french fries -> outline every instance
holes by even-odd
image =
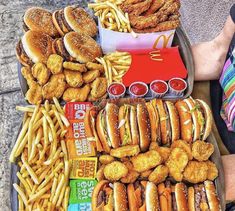
[[[13,184],[13,186],[18,193],[19,206],[19,210],[66,210],[68,205],[69,195],[70,190],[68,185],[70,168],[68,154],[66,145],[64,141],[65,136],[69,123],[65,116],[63,108],[61,107],[56,98],[53,98],[54,103],[52,106],[47,100],[44,105],[25,107],[18,106],[17,109],[24,112],[24,119],[21,131],[10,155],[10,162],[16,162],[16,158],[20,169],[16,176],[19,178],[19,184]]]
[[[106,1],[99,1],[99,0],[94,3],[88,4],[89,8],[94,10],[95,14],[95,15],[99,17],[100,24],[101,24],[103,28],[106,28],[110,30],[128,33],[126,32],[132,33],[133,37],[137,37],[137,34],[132,30],[129,19],[128,13],[124,13],[120,8],[120,4],[122,4],[123,0],[119,1],[112,0]]]
[[[96,59],[99,63],[103,65],[105,71],[105,75],[109,85],[114,82],[122,82],[122,78],[128,70],[131,64],[131,55],[127,52],[117,52],[110,53],[101,58],[96,58]]]

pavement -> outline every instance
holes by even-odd
[[[0,211],[6,211],[11,210],[10,205],[10,164],[8,160],[11,149],[15,141],[22,118],[22,114],[14,109],[16,105],[24,105],[25,103],[23,95],[21,94],[20,87],[18,80],[17,69],[17,61],[15,55],[15,46],[17,41],[23,33],[21,19],[24,12],[27,8],[35,5],[50,9],[62,8],[64,6],[70,4],[79,4],[84,6],[89,1],[61,0],[40,0],[36,1],[30,0],[18,0],[12,1],[4,0],[0,0],[0,82],[0,200]],[[233,0],[181,0],[182,5],[181,10],[181,16],[182,25],[186,32],[192,44],[209,40],[215,37],[221,29],[229,13],[229,9],[234,2]],[[208,99],[208,85],[204,84],[203,93],[199,90],[201,97]]]

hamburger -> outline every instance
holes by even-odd
[[[97,29],[95,21],[89,15],[84,9],[77,6],[68,6],[63,9],[55,11],[52,16],[53,22],[60,35],[63,36],[67,33],[73,31],[87,35],[93,37],[97,34]]]
[[[100,141],[104,151],[108,153],[110,152],[110,148],[115,148],[119,147],[120,143],[120,137],[118,127],[118,113],[119,109],[118,106],[112,103],[107,103],[105,107],[105,108],[100,111],[99,112],[96,119],[96,127],[98,135]]]
[[[216,194],[216,190],[214,185],[212,181],[208,181],[208,180],[201,184],[198,185],[198,184],[188,188],[188,206],[190,211],[199,210],[217,210],[217,211],[221,210],[219,200]]]
[[[58,54],[63,57],[66,61],[74,61],[82,63],[85,63],[95,61],[95,58],[98,57],[102,56],[102,51],[100,47],[95,40],[88,35],[75,32],[68,32],[63,38],[55,39],[53,42],[53,53]]]
[[[189,210],[188,203],[188,197],[187,186],[183,183],[176,183],[175,186],[171,186],[172,190],[171,189],[172,197],[172,210],[175,211],[182,210],[187,211]]]
[[[170,145],[172,141],[178,140],[180,136],[179,121],[179,116],[177,111],[173,103],[169,101],[163,101],[158,99],[154,99],[151,103],[152,103],[153,107],[152,109],[148,109],[149,113],[150,119],[152,118],[151,124],[151,128],[156,127],[155,122],[157,122],[158,127],[151,130],[152,132],[152,138],[155,132],[158,142],[159,142],[163,145]]]
[[[23,36],[21,40],[17,43],[16,50],[16,55],[20,63],[24,66],[32,66],[34,63],[41,62],[46,64],[48,58],[52,53],[52,38],[48,35],[44,33],[39,33],[35,31],[27,31]]]
[[[59,35],[59,34],[56,28],[53,23],[52,18],[52,13],[42,8],[36,7],[32,7],[28,9],[27,9],[23,17],[23,28],[25,32],[26,32],[30,30],[35,31],[39,33],[45,33],[52,37],[58,37]]]
[[[210,133],[212,128],[212,116],[211,111],[209,107],[204,101],[200,100],[195,100],[191,98],[188,98],[181,101],[178,101],[175,105],[178,111],[180,119],[181,131],[181,138],[186,141],[190,143],[193,141],[200,140],[206,140]]]
[[[101,180],[95,187],[92,194],[92,203],[91,201],[93,211],[106,210],[116,210],[127,211],[128,209],[128,205],[126,188],[124,184],[118,182],[110,183],[110,182],[106,180]]]
[[[137,111],[135,106],[126,104],[122,106],[121,106],[119,110],[119,128],[121,141],[121,145],[132,145],[139,144],[139,135],[137,121]]]

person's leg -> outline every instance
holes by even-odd
[[[235,31],[235,25],[231,17],[232,16],[229,16],[226,22],[224,27],[220,33],[216,38],[211,41],[198,44],[192,46],[192,50],[195,66],[195,80],[201,81],[204,80],[213,80],[218,79],[221,73],[226,57],[229,47],[231,41],[234,35]]]

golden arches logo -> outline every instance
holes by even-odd
[[[166,48],[171,38],[174,34],[175,33],[171,33],[169,36],[165,35],[160,35],[156,40],[154,43],[153,48],[157,48],[158,45],[161,39],[163,40],[163,43],[162,48]]]
[[[153,50],[155,51],[151,51],[149,54],[151,59],[157,61],[163,61],[163,59],[161,57],[160,50]]]

